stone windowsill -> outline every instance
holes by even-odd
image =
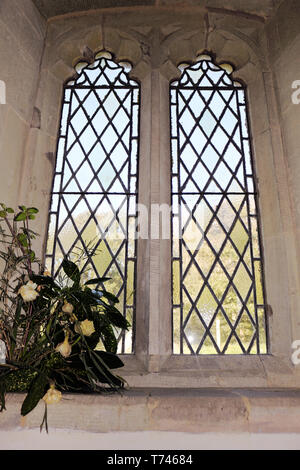
[[[282,357],[271,355],[252,355],[246,356],[242,355],[230,356],[191,356],[173,355],[167,357],[149,356],[147,366],[136,356],[120,356],[126,366],[119,370],[119,374],[126,379],[131,388],[182,388],[186,389],[219,388],[284,388],[300,389],[300,366],[294,366],[289,357]]]
[[[231,389],[211,389],[141,388],[128,390],[120,394],[64,394],[62,401],[55,405],[48,405],[48,422],[49,428],[58,430],[67,429],[100,433],[113,432],[160,431],[171,431],[197,433],[217,432],[232,433],[300,433],[300,389],[243,389],[239,388]],[[6,409],[0,415],[0,426],[1,430],[13,431],[19,429],[21,425],[28,429],[38,429],[43,418],[44,410],[44,404],[42,399],[35,409],[23,419],[20,418],[20,408],[25,394],[10,393],[6,398]]]

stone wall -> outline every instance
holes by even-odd
[[[6,85],[6,104],[0,104],[0,147],[1,169],[0,201],[9,204],[21,203],[19,199],[19,190],[30,129],[33,124],[33,113],[40,76],[40,65],[43,52],[46,29],[46,23],[30,0],[2,0],[0,6],[0,61],[1,65],[0,78]],[[27,189],[30,190],[30,175],[26,175]]]
[[[292,310],[294,311],[293,320],[294,339],[300,338],[300,332],[299,327],[300,323],[299,310],[300,285],[299,281],[300,241],[300,187],[299,183],[300,171],[299,153],[300,149],[300,139],[298,129],[300,117],[299,95],[297,91],[300,82],[295,84],[300,78],[299,52],[300,48],[300,5],[298,1],[291,0],[282,2],[276,14],[266,27],[266,32],[269,62],[272,73],[279,119],[277,131],[277,138],[280,142],[280,147],[275,148],[274,152],[280,151],[280,173],[278,180],[281,187],[285,187],[288,197],[284,205],[279,193],[279,199],[282,206],[282,220],[286,234],[287,244],[288,269],[290,274],[289,290],[288,294],[293,305]]]

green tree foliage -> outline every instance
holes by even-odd
[[[248,232],[248,220],[245,204],[240,210],[240,204],[235,203],[233,211],[229,203],[221,204],[217,214],[218,218],[211,222],[212,212],[207,207],[202,215],[202,233],[196,221],[190,221],[183,233],[181,266],[183,278],[183,286],[180,292],[180,260],[173,261],[173,304],[183,304],[183,318],[184,332],[195,353],[205,333],[205,326],[209,326],[211,335],[221,351],[231,354],[240,354],[244,352],[238,342],[236,335],[247,351],[256,330],[256,322],[254,302],[254,292],[252,281],[253,272],[250,248],[250,238]],[[209,354],[214,354],[218,351],[210,336],[206,335],[200,353]],[[261,265],[259,261],[255,278],[256,294],[263,305],[261,274]],[[179,323],[175,320],[174,340],[177,350],[180,339]],[[259,253],[258,237],[256,230],[252,235],[253,249]],[[191,353],[190,349],[185,344],[184,353]],[[257,353],[255,342],[250,352]],[[264,343],[261,349],[265,349],[265,338],[262,334]],[[218,219],[224,227],[219,224]]]

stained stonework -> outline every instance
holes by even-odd
[[[125,0],[92,0],[33,0],[33,2],[44,17],[49,18],[60,15],[67,14],[94,9],[104,9],[122,7],[124,8],[149,6],[164,7],[199,7],[211,9],[218,9],[235,11],[259,15],[263,17],[268,17],[272,15],[276,6],[280,4],[283,0],[249,0],[246,2],[243,0],[227,0],[225,4],[223,0]]]

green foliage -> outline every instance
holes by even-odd
[[[62,265],[63,268],[66,274],[74,283],[74,285],[78,286],[80,281],[80,272],[76,264],[70,261],[66,258],[64,258]]]
[[[73,251],[70,255],[70,260],[75,261],[82,274],[81,280],[88,286],[92,286],[96,288],[101,284],[107,280],[110,292],[119,293],[119,308],[122,312],[125,305],[129,306],[133,305],[134,293],[135,263],[129,260],[125,268],[125,248],[121,249],[124,238],[124,234],[122,230],[118,230],[118,223],[111,224],[112,215],[111,211],[101,209],[87,224],[86,222],[90,217],[90,213],[86,211],[78,213],[72,215],[74,224],[68,218],[61,228],[59,233],[60,245],[55,237],[54,226],[50,224],[47,253],[52,255],[53,251],[53,246],[55,243],[54,271],[58,270],[63,258],[63,254],[60,248],[61,243],[67,253],[72,245],[74,247]],[[75,253],[77,249],[81,252],[85,250],[89,252],[90,256],[88,260],[86,256],[78,258]],[[82,241],[77,239],[79,231],[80,232]],[[127,308],[126,316],[130,317],[130,312]],[[122,276],[126,271],[126,281]],[[99,227],[102,227],[103,234],[100,233]],[[130,240],[128,242],[130,246]]]
[[[57,280],[47,273],[32,249],[32,240],[36,237],[36,233],[29,229],[29,222],[38,214],[38,208],[19,206],[19,211],[15,214],[14,210],[1,203],[0,218],[0,231],[2,248],[0,254],[3,264],[2,274],[0,278],[0,339],[4,342],[6,350],[6,364],[0,364],[0,409],[5,409],[5,393],[13,391],[26,391],[27,395],[22,405],[21,414],[26,415],[33,409],[50,388],[59,391],[75,392],[79,391],[100,392],[108,390],[116,391],[124,387],[124,380],[113,373],[111,369],[118,369],[124,365],[116,354],[117,348],[116,329],[127,329],[131,326],[115,306],[120,301],[114,294],[105,289],[96,288],[110,279],[105,276],[84,282],[80,269],[74,259],[64,258],[62,264],[64,276]],[[13,219],[9,220],[12,213]]]
[[[33,410],[45,393],[47,388],[48,382],[48,378],[46,374],[42,371],[31,381],[28,393],[25,398],[22,405],[21,410],[21,415],[24,416],[28,414],[29,412]]]

